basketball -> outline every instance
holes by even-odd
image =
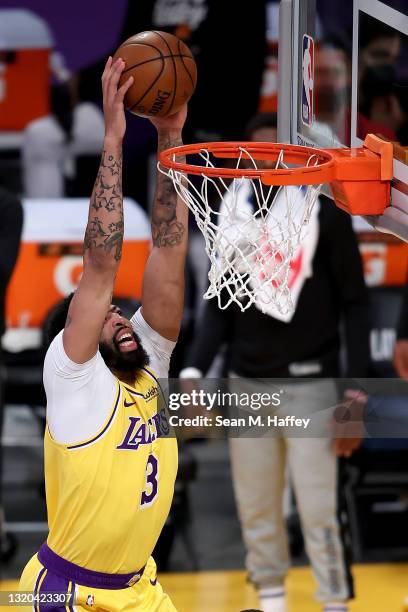
[[[190,98],[194,91],[196,84],[197,73],[195,61],[191,52],[187,45],[175,36],[166,32],[156,31],[146,31],[135,35],[126,40],[118,49],[113,57],[113,61],[120,57],[125,61],[125,68],[121,76],[120,86],[132,75],[135,80],[127,92],[124,101],[126,108],[131,112],[140,116],[166,116],[176,113]]]

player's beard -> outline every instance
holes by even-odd
[[[149,358],[137,334],[133,331],[133,337],[137,344],[137,348],[135,350],[124,352],[120,351],[119,345],[114,338],[111,344],[104,342],[100,342],[99,347],[101,355],[109,369],[125,373],[135,372],[149,364]]]

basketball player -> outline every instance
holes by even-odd
[[[23,571],[19,589],[39,594],[48,591],[66,592],[76,596],[76,606],[47,607],[47,610],[128,610],[170,612],[176,610],[157,580],[155,564],[150,556],[169,512],[177,469],[177,448],[175,439],[171,438],[165,412],[158,403],[158,377],[167,377],[170,357],[178,336],[183,306],[184,268],[187,244],[187,209],[177,199],[171,181],[159,173],[152,215],[153,248],[146,266],[142,294],[142,308],[128,321],[111,301],[115,279],[121,257],[124,225],[122,186],[122,141],[126,127],[123,98],[133,79],[118,88],[119,79],[125,64],[120,58],[114,64],[109,57],[102,76],[105,137],[101,162],[91,199],[84,242],[83,275],[75,294],[67,298],[50,323],[50,335],[54,336],[45,358],[44,383],[47,396],[47,427],[45,435],[45,472],[49,529],[49,537]],[[187,115],[185,106],[180,112],[167,118],[151,119],[158,131],[158,150],[181,144],[181,132]]]
[[[367,376],[369,356],[368,300],[357,243],[349,217],[329,200],[316,203],[309,224],[308,234],[294,255],[288,277],[295,311],[285,316],[268,303],[264,314],[256,303],[243,313],[235,304],[221,311],[215,300],[207,302],[184,370],[179,375],[186,378],[199,377],[206,373],[221,345],[225,343],[229,352],[228,369],[231,380],[230,390],[249,396],[254,393],[284,390],[281,416],[294,415],[321,416],[323,432],[296,437],[290,427],[280,427],[276,436],[229,438],[234,488],[247,553],[246,564],[252,581],[257,588],[263,612],[286,612],[287,606],[284,584],[289,565],[288,543],[283,512],[283,496],[285,485],[285,471],[289,468],[301,521],[306,547],[318,585],[317,597],[324,612],[348,612],[348,601],[354,594],[344,535],[345,519],[337,498],[339,483],[337,456],[349,457],[362,441],[357,437],[340,436],[340,426],[333,441],[326,433],[332,424],[330,406],[336,406],[338,396],[334,378],[340,375],[340,320],[344,321],[347,347],[348,377]],[[247,140],[277,142],[277,119],[275,114],[260,114],[247,125]],[[227,219],[232,229],[255,205],[254,193],[246,183],[240,189],[234,214]],[[274,387],[263,379],[278,378],[280,386]]]

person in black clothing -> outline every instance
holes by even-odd
[[[402,309],[400,315],[397,333],[397,339],[394,351],[394,366],[400,378],[408,381],[408,278],[404,290]],[[408,612],[408,595],[404,602],[404,612]]]
[[[394,365],[397,372],[400,377],[408,381],[408,280],[406,281],[404,292],[403,302],[397,333],[397,341],[395,346],[394,359]]]
[[[17,197],[0,187],[0,243],[1,247],[0,264],[0,341],[5,329],[5,304],[6,290],[16,262],[20,243],[23,220],[23,211],[21,202]],[[5,535],[3,527],[2,494],[2,489],[1,485],[2,477],[2,434],[4,417],[3,390],[3,365],[1,353],[1,342],[0,345],[0,559],[1,561]]]
[[[291,266],[291,291],[296,310],[286,319],[273,309],[264,314],[254,304],[243,313],[236,304],[222,311],[213,300],[207,303],[181,377],[201,376],[206,373],[222,344],[227,343],[229,375],[234,377],[231,389],[247,393],[268,392],[270,386],[260,379],[278,378],[288,400],[278,414],[317,415],[325,432],[331,424],[334,407],[339,399],[334,379],[342,375],[349,377],[366,377],[369,369],[369,307],[360,254],[349,216],[337,208],[329,198],[320,197],[309,224],[309,233],[296,253]],[[347,611],[347,600],[353,596],[352,582],[346,555],[342,524],[337,516],[339,505],[336,498],[339,481],[336,456],[349,456],[361,441],[357,436],[331,439],[328,435],[311,433],[295,438],[289,427],[281,427],[275,437],[249,438],[230,438],[230,446],[235,493],[247,551],[247,566],[252,580],[258,589],[263,612],[282,612],[286,610],[284,582],[289,563],[282,505],[286,464],[289,466],[307,549],[319,587],[317,596],[325,610]],[[258,115],[248,126],[248,139],[259,141],[276,141],[276,114]],[[347,370],[341,371],[341,326],[343,324],[347,357]]]

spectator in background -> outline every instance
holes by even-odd
[[[316,114],[320,132],[324,124],[331,137],[348,146],[350,142],[350,118],[351,84],[350,52],[345,42],[333,35],[325,38],[319,42],[316,51],[315,72]]]
[[[403,379],[408,381],[408,280],[405,285],[403,302],[397,333],[397,341],[395,346],[394,363],[395,368],[399,376]]]
[[[0,187],[0,243],[1,247],[0,262],[0,342],[6,326],[5,315],[5,302],[7,286],[12,274],[17,259],[21,236],[23,220],[23,212],[22,205],[19,199],[9,192]],[[0,343],[0,561],[2,557],[3,546],[5,548],[5,535],[3,525],[2,496],[2,434],[4,418],[3,394],[3,385],[4,379],[2,358],[1,355],[1,341]]]
[[[390,26],[368,15],[364,14],[360,16],[361,21],[360,28],[359,41],[361,49],[361,63],[363,67],[374,67],[379,68],[394,66],[399,58],[401,50],[401,36],[399,32]]]
[[[264,315],[254,304],[243,313],[235,304],[221,311],[214,300],[207,303],[184,369],[179,375],[183,378],[200,377],[206,373],[223,343],[227,343],[229,376],[234,377],[232,390],[250,393],[271,390],[261,378],[278,378],[291,400],[290,408],[310,415],[318,412],[322,415],[325,430],[329,428],[338,395],[333,378],[341,375],[340,358],[340,324],[344,323],[347,358],[347,377],[366,377],[369,369],[369,344],[368,299],[357,241],[348,215],[337,208],[331,200],[321,197],[311,217],[308,234],[293,257],[290,274],[292,298],[296,307],[291,316],[283,318],[273,308]],[[277,437],[230,438],[230,446],[234,486],[247,554],[247,566],[252,581],[258,589],[263,612],[286,612],[284,583],[289,564],[287,540],[282,507],[286,465],[289,466],[307,549],[319,588],[317,596],[326,611],[346,612],[353,592],[345,535],[347,518],[337,497],[339,481],[337,456],[349,457],[362,440],[357,437],[342,437],[341,427],[332,442],[328,435],[291,438],[290,431],[280,428]],[[256,116],[247,129],[247,140],[277,142],[276,115]],[[237,209],[255,205],[253,192],[243,190],[237,201]]]
[[[361,15],[359,42],[360,46],[358,82],[358,99],[359,103],[357,123],[357,134],[362,140],[368,132],[380,134],[391,140],[396,140],[399,131],[407,119],[408,109],[403,107],[402,98],[398,90],[398,64],[401,53],[401,36],[400,32],[370,16],[363,13]]]
[[[31,198],[60,198],[70,195],[67,185],[74,180],[76,171],[76,161],[79,156],[97,156],[96,167],[99,162],[99,156],[103,141],[104,124],[102,111],[92,102],[81,96],[81,75],[78,76],[79,81],[77,93],[70,86],[71,75],[64,66],[61,56],[53,53],[52,70],[55,81],[51,88],[51,115],[31,121],[25,129],[22,151],[23,179],[25,196]],[[73,195],[85,195],[92,187],[86,186],[81,194]]]

